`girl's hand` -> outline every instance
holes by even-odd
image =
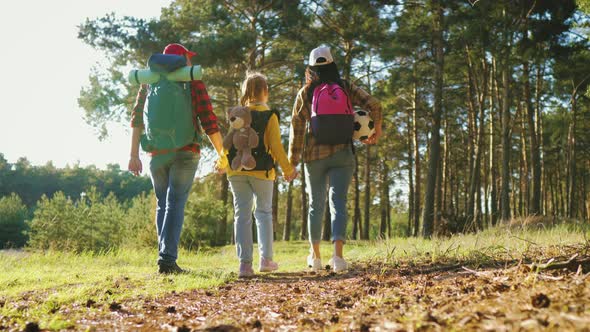
[[[229,163],[227,157],[225,156],[219,156],[218,159],[215,164],[215,172],[218,174],[222,174],[226,173],[228,166],[229,168]]]
[[[129,161],[128,168],[129,171],[136,176],[138,176],[142,171],[142,163],[139,157],[131,157]]]

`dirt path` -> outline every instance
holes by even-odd
[[[490,330],[497,331],[527,330],[572,331],[590,331],[590,277],[586,274],[590,266],[583,265],[584,270],[570,267],[537,273],[524,264],[506,261],[496,262],[487,268],[474,270],[462,268],[460,264],[429,266],[400,265],[393,269],[390,264],[370,263],[357,264],[347,274],[321,273],[281,273],[238,281],[210,290],[200,290],[178,294],[172,294],[153,300],[138,301],[111,306],[110,310],[89,312],[85,319],[78,322],[78,328],[90,327],[97,330],[176,331],[240,331],[244,330],[287,331],[315,330],[392,331]]]

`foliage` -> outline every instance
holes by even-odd
[[[180,241],[181,246],[188,250],[194,250],[204,245],[211,246],[216,244],[218,225],[224,213],[225,207],[222,202],[208,195],[204,195],[200,193],[193,192],[189,197],[185,214],[185,219]]]
[[[68,166],[64,168],[57,168],[50,162],[42,166],[34,166],[25,158],[20,158],[16,163],[9,163],[0,152],[0,198],[14,192],[21,198],[26,206],[30,208],[44,195],[50,197],[60,190],[65,196],[76,200],[88,188],[92,186],[103,196],[113,193],[121,201],[128,201],[140,194],[151,190],[151,180],[146,176],[135,177],[125,170],[121,169],[119,165],[108,165],[106,169],[102,170],[93,165],[84,167],[78,165]]]
[[[19,196],[13,193],[9,196],[1,197],[0,200],[0,249],[7,248],[22,247],[26,242],[27,238],[25,232],[27,228],[25,221],[29,212]]]
[[[155,223],[155,213],[156,203],[155,194],[151,193],[149,194],[142,194],[134,198],[131,202],[129,207],[126,211],[124,216],[123,223],[125,230],[125,239],[121,246],[125,248],[158,248]]]
[[[90,251],[99,252],[118,248],[126,240],[124,224],[124,210],[113,194],[103,197],[92,187],[86,195],[75,201],[65,196],[64,192],[58,192],[50,199],[45,196],[41,198],[30,224],[30,239],[28,245],[32,248],[46,250],[61,250],[77,252]]]

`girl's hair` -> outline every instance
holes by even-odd
[[[308,66],[305,73],[307,92],[307,97],[310,103],[311,103],[314,91],[317,86],[324,83],[335,83],[339,85],[346,91],[348,91],[343,81],[340,76],[336,63],[332,62],[332,63],[324,65],[312,66]]]
[[[262,96],[263,94],[268,92],[268,87],[267,83],[266,76],[258,72],[248,72],[245,79],[242,84],[241,91],[242,91],[242,95],[240,99],[240,104],[243,106],[247,106],[250,101],[256,100]]]

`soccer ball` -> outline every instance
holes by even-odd
[[[374,122],[366,111],[359,110],[355,112],[354,121],[354,127],[353,138],[357,140],[362,141],[367,139],[372,136],[375,132],[374,126]]]

